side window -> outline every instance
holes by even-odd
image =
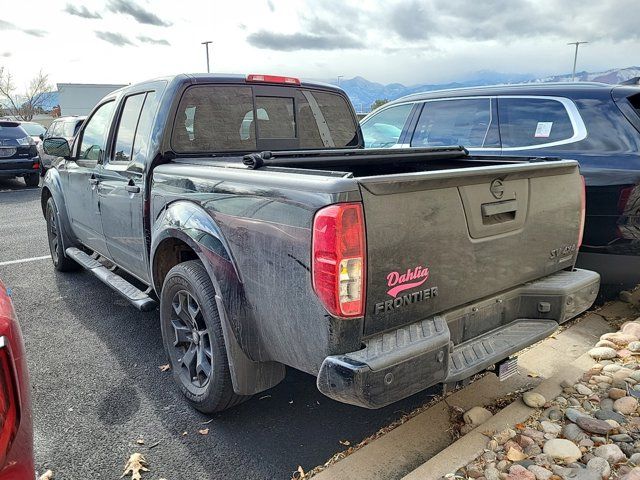
[[[127,97],[124,101],[121,115],[118,126],[112,162],[125,163],[129,163],[132,153],[135,134],[142,107],[145,97],[145,92]]]
[[[114,107],[114,100],[100,106],[88,120],[82,133],[80,148],[78,159],[96,163],[102,158],[106,147],[108,131],[111,117]]]
[[[471,98],[467,99],[442,100],[425,102],[424,106],[411,142],[411,147],[427,147],[461,145],[468,148],[484,148],[499,147],[499,143],[497,139],[497,126],[492,117],[491,98]]]
[[[149,142],[154,119],[158,104],[158,100],[155,92],[148,92],[146,96],[138,124],[134,140],[132,155],[133,166],[130,168],[138,171],[142,171],[145,163],[145,156],[148,152]]]
[[[557,100],[541,98],[512,98],[507,97],[498,99],[498,107],[500,122],[500,133],[503,147],[528,147],[566,140],[574,137],[574,130],[568,113],[563,103]]]
[[[72,138],[74,137],[77,130],[75,127],[76,123],[76,120],[69,120],[64,122],[60,122],[61,130],[61,136],[63,136],[67,138]]]
[[[46,138],[54,137],[58,137],[60,132],[59,131],[58,126],[60,125],[60,121],[54,121],[49,127],[45,135]]]
[[[386,108],[371,117],[361,125],[362,133],[364,138],[365,148],[387,148],[397,144],[405,124],[414,104],[404,104]]]

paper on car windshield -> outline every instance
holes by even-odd
[[[538,121],[537,126],[535,133],[535,138],[546,138],[550,137],[551,131],[553,124],[553,122],[539,122]]]

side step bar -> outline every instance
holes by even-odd
[[[150,311],[156,308],[157,302],[148,295],[103,265],[95,259],[79,249],[74,247],[65,249],[66,255],[82,266],[100,280],[113,289],[137,308],[142,311]]]
[[[456,346],[450,354],[449,369],[445,383],[451,383],[463,380],[485,369],[499,360],[503,359],[547,337],[558,328],[558,324],[555,320],[539,319],[518,319],[509,324],[488,332],[476,338]]]

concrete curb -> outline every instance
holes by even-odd
[[[403,477],[403,480],[436,480],[470,463],[483,453],[489,439],[480,432],[494,431],[498,432],[507,428],[513,428],[515,424],[525,422],[536,410],[526,406],[520,399],[504,408],[489,420],[436,455],[415,470]],[[566,381],[574,383],[596,362],[585,353],[557,374],[545,380],[537,387],[533,391],[541,394],[548,400],[555,398],[562,392],[561,382]]]

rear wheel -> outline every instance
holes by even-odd
[[[163,340],[170,362],[174,378],[183,394],[196,409],[205,413],[218,412],[232,407],[251,397],[234,394],[220,319],[215,301],[215,292],[208,274],[201,262],[195,260],[178,264],[170,270],[165,279],[161,294],[160,315]]]
[[[39,186],[39,182],[40,178],[39,172],[34,174],[26,175],[24,178],[25,183],[27,187],[35,187]]]
[[[69,244],[63,238],[64,233],[61,229],[56,207],[53,198],[49,196],[46,206],[46,215],[48,242],[53,263],[57,271],[70,271],[77,270],[81,267],[77,263],[65,255],[63,248],[63,244]]]

